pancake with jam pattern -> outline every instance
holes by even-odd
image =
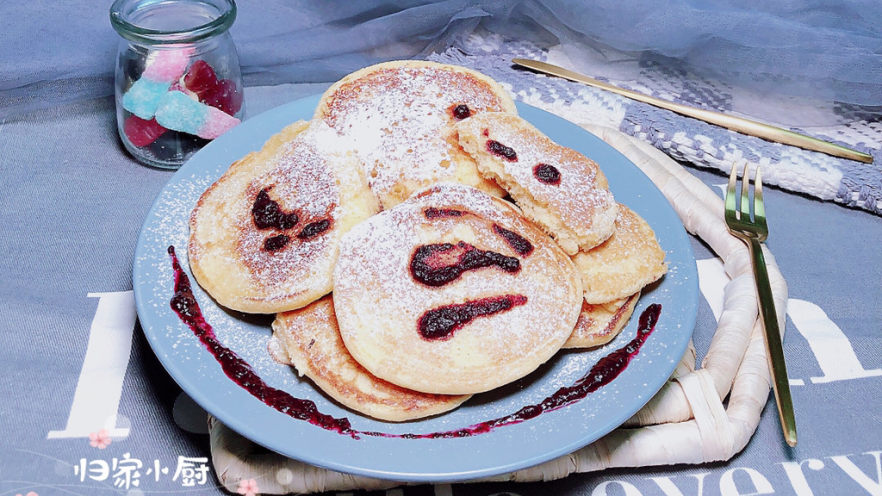
[[[273,333],[269,347],[271,355],[281,363],[291,365],[296,368],[300,375],[308,377],[324,392],[345,406],[371,417],[388,421],[406,421],[438,414],[454,409],[468,399],[468,395],[440,395],[420,393],[403,388],[377,378],[364,369],[348,352],[340,336],[331,296],[329,295],[303,308],[278,314],[272,325]]]
[[[268,140],[261,150],[249,154],[235,163],[202,194],[190,216],[189,263],[196,280],[219,304],[231,309],[251,313],[274,313],[299,308],[330,292],[341,234],[377,210],[377,206],[352,156],[338,151],[336,134],[322,122],[309,123],[301,121],[290,125]]]
[[[512,204],[465,185],[443,183],[415,194],[412,198],[357,225],[343,237],[338,265],[335,270],[333,298],[342,339],[353,357],[375,376],[409,389],[436,394],[469,394],[490,390],[529,374],[552,356],[570,336],[578,317],[582,299],[581,284],[570,259],[551,239],[523,217]]]
[[[425,61],[393,61],[364,68],[345,77],[333,85],[324,93],[313,117],[323,120],[340,133],[357,153],[371,188],[384,209],[403,201],[415,191],[440,181],[452,181],[473,186],[498,196],[505,194],[494,182],[481,177],[476,170],[474,160],[460,149],[453,133],[452,124],[468,117],[488,111],[516,114],[514,102],[500,85],[485,75],[462,67]]]
[[[604,175],[596,163],[580,153],[557,144],[526,121],[515,115],[488,112],[479,114],[456,125],[459,143],[477,162],[478,171],[485,177],[494,180],[508,192],[529,219],[534,221],[553,237],[568,254],[573,255],[580,250],[587,250],[603,242],[613,233],[617,210],[617,206]]]

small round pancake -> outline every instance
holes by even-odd
[[[364,68],[341,79],[325,92],[315,112],[315,119],[322,119],[342,135],[359,156],[370,186],[383,208],[389,208],[409,197],[415,191],[440,181],[452,181],[473,186],[499,196],[505,194],[496,184],[481,177],[476,171],[474,161],[458,147],[452,125],[459,120],[486,111],[516,113],[516,107],[506,91],[495,81],[477,72],[461,67],[425,61],[393,61]]]
[[[646,221],[630,209],[620,203],[618,216],[615,223],[616,229],[614,233],[606,242],[586,252],[580,252],[572,258],[582,278],[586,302],[594,304],[600,304],[623,298],[638,292],[644,287],[662,277],[666,272],[665,253],[659,245],[654,233]]]
[[[628,297],[602,304],[590,304],[584,301],[580,315],[572,334],[562,348],[586,348],[603,345],[615,338],[626,325],[633,312],[640,295],[637,293]]]
[[[189,263],[196,280],[219,304],[232,309],[252,313],[272,313],[299,308],[330,292],[341,236],[353,225],[377,211],[377,206],[352,156],[335,152],[336,134],[321,122],[306,123],[301,121],[287,127],[267,141],[263,148],[234,163],[200,198],[190,217]]]
[[[527,216],[549,233],[568,254],[573,255],[581,249],[586,251],[606,240],[614,230],[617,206],[604,175],[595,162],[574,150],[558,145],[526,121],[516,115],[486,112],[465,120],[456,125],[459,143],[477,162],[478,171],[485,177],[494,180],[507,191]]]
[[[278,314],[272,326],[274,332],[270,345],[270,352],[278,362],[294,366],[302,376],[308,377],[323,391],[342,404],[363,414],[386,421],[406,421],[438,414],[454,409],[468,399],[468,395],[455,396],[427,394],[408,390],[376,378],[354,360],[345,347],[339,333],[332,299],[329,295],[303,308]]]
[[[343,237],[335,278],[333,297],[342,338],[353,357],[374,375],[408,389],[439,394],[470,394],[489,390],[523,377],[549,359],[567,341],[581,309],[581,283],[569,258],[552,240],[519,214],[514,205],[467,186],[443,183],[415,194],[412,198],[361,223]]]

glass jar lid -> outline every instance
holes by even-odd
[[[237,8],[234,0],[115,0],[110,9],[110,18],[112,26],[123,37],[132,42],[149,45],[164,44],[191,43],[220,34],[228,30],[236,18]]]

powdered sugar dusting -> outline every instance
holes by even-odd
[[[327,97],[327,112],[323,119],[350,141],[350,145],[357,153],[372,189],[386,206],[385,197],[390,194],[403,198],[416,187],[424,186],[442,180],[455,179],[455,160],[450,125],[455,122],[454,109],[460,105],[466,105],[473,116],[476,112],[505,110],[500,99],[486,83],[468,73],[435,66],[390,68],[377,71],[342,86]]]
[[[295,311],[278,314],[272,326],[282,352],[302,374],[311,378],[322,389],[336,399],[354,410],[379,418],[399,421],[428,416],[454,408],[466,400],[468,396],[448,396],[424,394],[404,389],[374,377],[352,358],[341,340],[334,315],[333,303],[329,297],[325,297],[310,305]]]
[[[425,382],[443,388],[480,387],[497,381],[492,387],[509,382],[532,370],[551,356],[570,334],[581,306],[581,294],[574,268],[550,239],[530,225],[501,201],[475,189],[459,185],[440,184],[354,227],[341,241],[341,254],[335,272],[334,300],[343,337],[354,356],[374,374],[410,388],[426,390]],[[410,259],[418,245],[434,243],[456,243],[460,241],[518,259],[522,268],[515,274],[488,267],[465,272],[458,278],[440,287],[429,287],[416,281],[410,271]],[[446,341],[427,341],[418,334],[417,322],[426,311],[447,305],[503,295],[525,295],[527,302],[500,313],[481,317],[467,324]],[[522,235],[536,248],[527,256],[519,254],[493,228],[494,223]],[[464,216],[427,219],[423,212],[426,207],[451,208],[468,212]],[[397,357],[393,364],[388,359],[391,353]],[[449,394],[454,391],[429,391]]]
[[[311,126],[286,146],[286,151],[278,157],[275,167],[267,173],[252,180],[247,187],[245,195],[239,199],[240,207],[249,213],[237,217],[237,229],[241,233],[236,246],[238,255],[251,270],[253,277],[262,284],[276,287],[286,293],[290,291],[289,282],[300,283],[303,276],[303,270],[309,270],[312,263],[325,256],[331,241],[328,236],[319,235],[305,240],[298,239],[296,235],[308,224],[328,219],[332,223],[339,218],[340,191],[335,179],[335,174],[329,174],[331,157],[326,159],[328,150],[322,150],[322,134],[320,126]],[[264,188],[269,188],[269,194],[284,210],[297,212],[299,221],[293,229],[284,231],[275,228],[267,229],[256,229],[250,211],[257,194]],[[263,248],[264,241],[272,235],[287,234],[291,240],[283,249],[270,252]]]
[[[463,122],[460,126],[477,149],[475,152],[486,156],[502,169],[502,180],[507,184],[514,183],[524,191],[509,190],[517,202],[528,200],[524,195],[528,195],[531,202],[541,206],[560,219],[564,226],[580,238],[587,237],[594,228],[608,230],[595,243],[603,240],[611,232],[616,204],[613,196],[606,186],[606,181],[596,163],[579,153],[555,143],[519,117],[496,113],[482,115]],[[516,155],[514,160],[489,156],[488,143],[497,142],[513,150]],[[539,165],[554,169],[554,180],[536,176]],[[603,213],[612,211],[613,215],[607,215]]]
[[[280,144],[273,153],[237,164],[208,191],[196,211],[190,258],[197,259],[205,274],[198,282],[221,301],[231,306],[215,288],[219,286],[234,288],[232,298],[265,302],[296,297],[302,294],[315,298],[329,292],[341,226],[346,226],[373,213],[348,199],[353,195],[368,194],[353,158],[340,150],[336,133],[323,122],[315,121],[293,138]],[[257,226],[252,210],[261,191],[283,212],[296,214],[297,222],[292,226]],[[317,225],[327,229],[314,229]]]
[[[668,311],[663,326],[623,377],[578,404],[486,436],[438,442],[365,438],[356,441],[344,436],[316,437],[314,427],[280,415],[264,414],[265,405],[237,399],[236,386],[227,378],[189,330],[174,315],[169,305],[173,282],[166,246],[174,243],[186,271],[187,217],[199,196],[236,157],[222,151],[234,139],[258,147],[270,129],[264,125],[239,127],[205,150],[175,176],[162,193],[146,219],[135,261],[135,293],[139,300],[139,319],[153,348],[176,380],[185,379],[220,410],[249,429],[244,434],[289,456],[302,457],[312,454],[315,441],[334,444],[334,451],[348,463],[376,459],[377,449],[391,454],[387,458],[399,463],[417,449],[431,452],[429,470],[436,467],[438,457],[455,458],[465,452],[481,453],[499,446],[516,446],[519,454],[524,446],[537,447],[578,439],[609,421],[610,413],[633,407],[635,398],[649,397],[653,391],[633,387],[632,376],[657,388],[656,377],[667,377],[666,372],[642,366],[648,362],[674,364],[679,357],[672,354],[689,330],[682,322],[683,290],[695,285],[694,262],[673,264],[668,276],[643,301],[661,302]],[[221,341],[246,359],[268,382],[296,396],[314,400],[322,412],[351,418],[356,429],[398,432],[434,432],[463,427],[478,421],[505,415],[552,394],[561,384],[571,384],[608,351],[604,348],[577,353],[560,353],[529,377],[482,396],[445,415],[405,424],[388,424],[353,414],[315,390],[311,382],[298,380],[291,368],[274,363],[266,352],[270,321],[223,310],[195,284],[196,298]],[[667,204],[630,198],[625,190],[625,201],[655,211],[666,209]],[[311,115],[313,108],[296,105],[278,109],[293,117]],[[613,349],[625,343],[635,334],[632,325],[608,346]],[[660,239],[670,244],[672,237],[683,229],[662,225]],[[619,180],[635,178],[632,166],[611,171]],[[276,442],[280,439],[304,439],[311,442]]]

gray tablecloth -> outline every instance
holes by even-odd
[[[169,378],[147,344],[133,312],[131,272],[135,242],[146,212],[171,173],[140,166],[124,152],[116,135],[112,99],[105,98],[41,111],[0,125],[0,214],[2,261],[0,292],[0,375],[0,495],[223,494],[210,468],[204,414]],[[709,465],[619,470],[579,475],[550,483],[417,486],[387,491],[391,495],[589,495],[882,494],[882,394],[881,286],[878,279],[882,263],[882,222],[875,215],[769,188],[766,198],[771,234],[768,242],[789,285],[791,301],[785,344],[800,434],[799,447],[790,450],[782,443],[774,402],[768,402],[759,429],[745,450],[731,461]],[[324,84],[248,88],[246,95],[249,115],[324,89]],[[712,305],[702,300],[694,340],[699,353],[707,349],[715,325]],[[700,241],[693,242],[703,282],[713,281],[714,257]],[[725,178],[718,174],[695,170],[697,176],[718,191]],[[98,435],[96,427],[115,414],[107,423],[109,437]]]

